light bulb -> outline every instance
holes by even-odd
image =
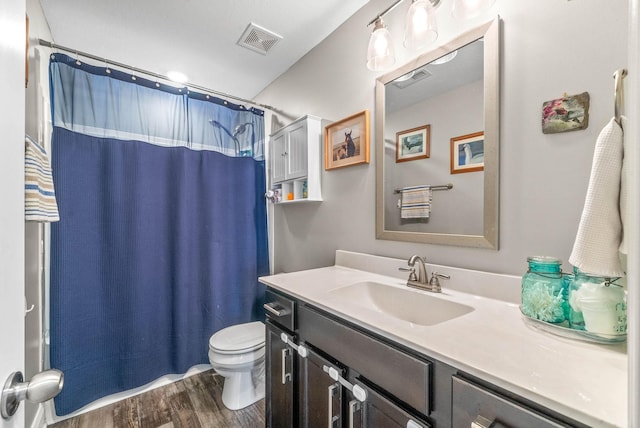
[[[469,19],[477,16],[488,9],[494,4],[495,0],[454,0],[452,8],[452,15],[456,18]]]
[[[426,0],[414,0],[409,8],[406,19],[404,46],[410,49],[418,50],[423,48],[437,39],[438,35],[437,28],[437,24],[435,16],[435,10],[430,1]]]
[[[367,67],[371,70],[377,71],[385,69],[391,66],[395,63],[395,55],[393,43],[390,34],[381,18],[378,18],[375,22],[374,29],[370,38],[367,53]]]

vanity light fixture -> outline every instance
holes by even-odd
[[[395,54],[393,42],[391,35],[383,21],[382,17],[378,17],[375,21],[374,29],[369,41],[367,53],[367,67],[371,70],[382,70],[391,67],[395,62]]]
[[[442,0],[412,0],[411,4],[407,13],[404,38],[404,46],[409,49],[420,50],[436,40],[438,36],[436,15],[436,11]],[[370,38],[367,53],[367,66],[370,70],[377,71],[387,69],[395,63],[395,56],[392,36],[383,21],[383,17],[405,0],[396,0],[393,4],[373,19],[367,26],[374,25],[374,29]],[[473,18],[493,5],[496,0],[453,0],[452,13],[456,18]]]
[[[438,36],[437,25],[435,14],[436,10],[435,5],[439,4],[439,0],[432,3],[430,0],[413,0],[407,13],[404,38],[404,46],[409,49],[418,50],[423,48],[436,40]]]

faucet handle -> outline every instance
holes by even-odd
[[[411,281],[417,281],[417,277],[415,272],[415,268],[411,268],[399,267],[398,270],[401,271],[406,272],[410,272],[408,280]]]
[[[439,289],[440,287],[439,278],[446,279],[450,279],[450,275],[443,274],[436,272],[432,272],[432,273],[431,277],[429,281],[429,285],[436,287]]]

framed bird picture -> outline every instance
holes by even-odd
[[[420,159],[429,158],[430,156],[430,125],[426,125],[410,129],[396,133],[396,163]]]
[[[452,138],[450,140],[451,151],[450,156],[450,173],[453,174],[480,171],[484,170],[484,132],[477,132]]]

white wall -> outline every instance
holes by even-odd
[[[323,202],[318,205],[275,206],[275,272],[291,271],[333,264],[335,248],[396,257],[408,257],[414,253],[425,255],[430,262],[520,275],[526,268],[527,255],[545,254],[567,260],[572,247],[585,196],[596,137],[613,113],[613,70],[626,66],[627,26],[627,1],[498,0],[487,15],[461,23],[450,16],[451,0],[444,0],[438,12],[440,35],[439,44],[500,14],[502,21],[501,67],[500,234],[500,251],[375,240],[375,163],[323,172]],[[366,47],[371,29],[365,25],[389,5],[390,0],[372,0],[367,5],[259,95],[257,101],[276,106],[292,117],[309,113],[331,120],[338,120],[366,108],[374,113],[374,83],[379,74],[367,70],[365,64]],[[541,106],[544,101],[588,90],[591,96],[590,123],[588,130],[548,135],[541,133]],[[408,6],[401,5],[384,19],[395,38],[399,66],[414,57],[401,46],[404,15]],[[375,139],[375,122],[371,121],[372,144]],[[377,153],[372,145],[372,161]]]

